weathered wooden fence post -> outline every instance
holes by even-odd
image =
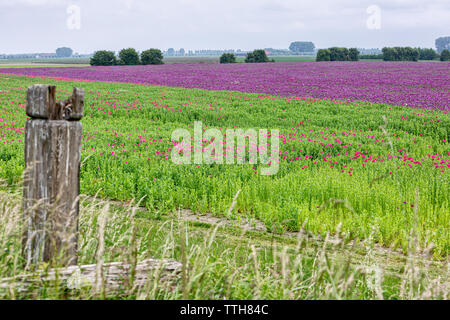
[[[37,265],[42,262],[48,262],[62,266],[67,266],[77,264],[77,244],[79,195],[80,155],[82,128],[80,121],[83,115],[84,101],[84,90],[75,88],[71,97],[64,102],[55,102],[56,86],[35,85],[28,88],[26,113],[31,118],[26,122],[25,153],[26,168],[24,178],[24,209],[25,227],[23,240],[25,257],[28,265]]]

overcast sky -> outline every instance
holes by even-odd
[[[297,40],[313,41],[318,48],[337,46],[368,48],[380,48],[384,46],[409,46],[434,47],[434,40],[440,36],[450,36],[450,0],[307,0],[108,0],[0,0],[0,53],[45,52],[54,52],[57,47],[70,46],[78,53],[88,53],[101,49],[118,50],[128,46],[141,50],[153,47],[165,49],[172,47],[176,49],[223,49],[288,48],[290,42]],[[380,20],[375,11],[366,12],[371,5],[380,8]]]

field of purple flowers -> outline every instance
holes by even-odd
[[[80,79],[92,81],[124,82],[188,88],[197,88],[215,90],[228,90],[285,96],[308,97],[354,101],[359,100],[368,102],[446,110],[450,110],[450,63],[416,62],[360,62],[356,63],[342,62],[303,62],[297,63],[235,64],[230,65],[216,64],[180,64],[153,66],[76,67],[72,68],[26,68],[0,69],[0,73],[6,73],[42,77],[54,77],[60,79]]]

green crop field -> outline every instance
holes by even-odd
[[[343,103],[321,100],[278,98],[245,93],[161,87],[116,83],[46,81],[57,85],[59,100],[69,95],[74,85],[86,89],[86,98],[82,152],[81,193],[122,201],[135,199],[148,209],[163,216],[179,209],[188,209],[199,214],[210,214],[236,221],[251,218],[262,222],[269,232],[279,234],[303,230],[316,234],[335,234],[338,229],[353,239],[365,240],[371,237],[378,244],[408,251],[411,230],[415,230],[419,248],[431,248],[436,259],[444,259],[448,256],[450,221],[449,198],[450,182],[448,169],[439,165],[440,159],[448,156],[450,119],[448,112],[363,103]],[[176,165],[171,160],[171,133],[180,127],[192,132],[194,121],[202,121],[203,126],[218,128],[224,133],[226,128],[280,129],[281,159],[279,173],[273,176],[262,176],[259,171],[263,165],[218,165]],[[26,117],[24,113],[26,90],[37,79],[0,75],[0,116],[2,120],[2,138],[0,146],[0,175],[11,189],[19,186],[23,170],[23,130]],[[227,216],[227,211],[237,190],[241,190],[235,209]]]
[[[53,59],[0,59],[0,68],[4,67],[6,68],[14,66],[17,67],[43,67],[41,66],[50,67],[75,66],[89,66],[90,58],[55,58]],[[186,56],[182,57],[166,57],[164,59],[164,63],[169,64],[174,64],[218,63],[220,57],[217,56],[193,57]],[[270,56],[277,62],[291,62],[314,61],[316,57],[304,56]],[[237,57],[237,62],[244,62],[245,57]]]

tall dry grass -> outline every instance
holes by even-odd
[[[151,219],[131,206],[125,210],[101,201],[83,200],[80,212],[79,264],[96,264],[96,285],[90,288],[81,284],[70,286],[58,280],[40,283],[22,292],[20,284],[0,287],[0,297],[4,299],[102,299],[106,298],[127,299],[379,299],[448,299],[449,262],[437,262],[412,253],[402,258],[386,249],[386,255],[381,257],[371,237],[363,244],[350,243],[344,237],[330,238],[321,241],[300,237],[289,241],[278,237],[226,228],[198,226],[178,220],[159,220]],[[19,196],[0,192],[0,278],[15,277],[25,274],[21,252],[21,205]],[[182,270],[177,282],[171,287],[161,285],[161,269],[152,272],[143,286],[136,288],[133,284],[133,271],[129,280],[124,283],[120,291],[113,294],[106,292],[103,285],[104,277],[102,265],[114,261],[128,262],[133,268],[141,261],[150,257],[161,259],[176,259],[182,263]],[[415,245],[413,229],[411,235],[411,248]],[[49,266],[40,265],[41,271],[45,273]]]

